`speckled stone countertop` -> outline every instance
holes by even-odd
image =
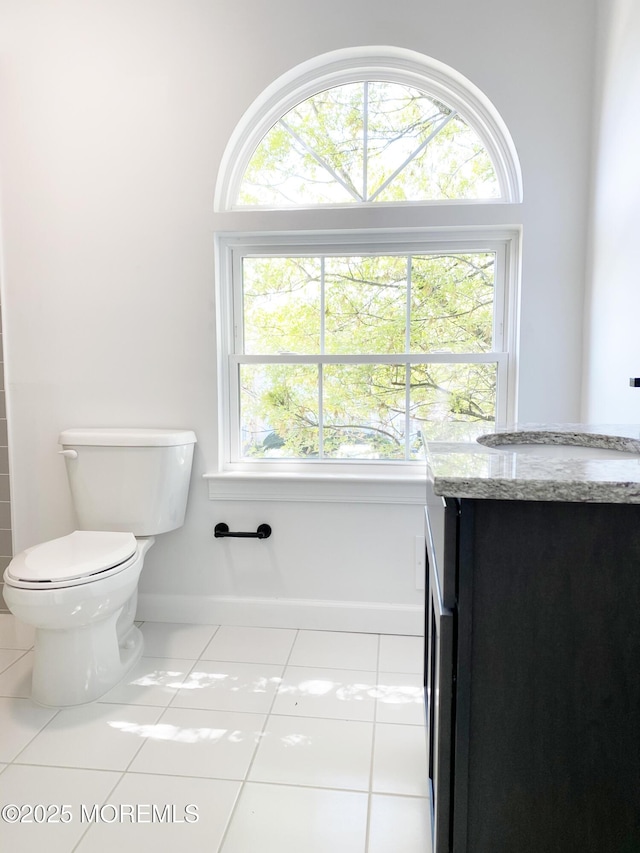
[[[611,503],[640,503],[640,425],[526,424],[497,428],[487,437],[488,430],[477,424],[464,425],[456,424],[449,430],[441,429],[436,439],[425,437],[428,476],[437,495],[466,498]],[[576,456],[581,446],[620,452],[612,454],[613,458],[592,458]],[[540,445],[554,445],[554,456],[545,455],[550,451]],[[563,457],[563,447],[567,447],[567,456]]]

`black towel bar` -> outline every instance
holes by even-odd
[[[225,522],[217,523],[214,529],[214,538],[250,538],[265,539],[270,537],[273,529],[267,524],[260,524],[255,532],[230,532],[229,527]]]

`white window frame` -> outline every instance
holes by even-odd
[[[490,156],[500,186],[500,196],[492,199],[456,199],[403,202],[402,205],[466,205],[512,203],[521,202],[523,196],[522,175],[516,149],[508,129],[496,108],[482,91],[456,70],[432,58],[410,50],[386,46],[373,46],[342,49],[315,57],[287,72],[267,87],[249,107],[232,133],[222,158],[214,199],[215,212],[238,210],[245,212],[274,209],[237,205],[237,198],[240,185],[250,159],[261,140],[273,125],[296,105],[324,90],[348,83],[382,80],[416,88],[442,100],[450,108],[460,113],[480,137]],[[357,207],[399,207],[397,202],[362,202]],[[310,205],[307,207],[331,207],[336,205]]]
[[[409,229],[405,230],[365,230],[346,232],[220,234],[216,237],[219,372],[220,454],[223,471],[239,474],[266,474],[356,476],[390,477],[422,473],[424,465],[422,461],[382,460],[357,460],[244,459],[239,455],[240,413],[238,366],[243,363],[360,363],[364,362],[401,363],[497,363],[496,421],[502,423],[512,419],[515,409],[515,374],[517,283],[519,229],[449,229],[445,232],[439,230]],[[495,252],[493,349],[490,353],[462,354],[439,352],[416,355],[403,354],[374,356],[368,355],[336,356],[298,355],[253,356],[236,351],[241,337],[238,326],[242,323],[242,261],[244,257],[330,255],[464,253]]]
[[[232,133],[221,160],[214,197],[218,407],[218,457],[216,470],[205,475],[212,500],[341,501],[424,504],[425,463],[366,460],[350,463],[340,460],[240,460],[232,458],[232,407],[238,407],[229,370],[238,362],[234,350],[234,264],[243,252],[285,254],[304,253],[347,254],[482,250],[496,247],[499,253],[494,310],[498,365],[498,422],[514,421],[517,408],[517,371],[521,229],[522,175],[515,144],[498,111],[486,95],[454,68],[417,52],[390,46],[365,46],[336,50],[307,60],[272,82],[249,106]],[[500,198],[361,203],[352,206],[318,205],[292,209],[238,206],[235,199],[249,160],[265,133],[292,107],[320,91],[346,83],[370,80],[385,80],[423,90],[459,112],[480,136],[491,158],[500,185]],[[454,361],[452,355],[431,354],[431,360]]]

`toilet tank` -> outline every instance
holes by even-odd
[[[121,428],[76,428],[65,430],[59,435],[79,530],[129,531],[138,536],[151,536],[179,528],[184,522],[196,435],[188,430]]]

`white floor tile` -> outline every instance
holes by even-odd
[[[33,651],[19,651],[20,657],[0,674],[0,696],[10,696],[26,698],[31,698],[31,688],[33,664]]]
[[[33,645],[35,634],[35,629],[19,621],[11,614],[0,614],[0,648],[9,649],[21,649],[25,650],[30,649]]]
[[[167,706],[177,693],[178,689],[186,678],[195,661],[182,658],[167,658],[143,657],[121,683],[114,688],[101,698],[99,702],[114,703],[126,703],[142,705],[150,705]]]
[[[46,728],[38,734],[17,759],[17,763],[38,764],[111,770],[125,770],[127,766],[162,713],[162,708],[126,705],[95,704],[61,710]]]
[[[354,790],[368,790],[371,762],[372,733],[373,725],[367,722],[295,717],[270,716],[249,774],[249,780]]]
[[[368,853],[432,853],[428,799],[373,794],[371,798]]]
[[[56,714],[56,709],[45,708],[35,705],[30,699],[18,698],[4,698],[0,699],[0,762],[11,762],[18,754],[44,727]]]
[[[403,794],[424,797],[428,796],[427,777],[426,740],[424,727],[420,726],[377,723],[375,729],[375,742],[374,746],[372,788],[373,792]]]
[[[144,656],[151,657],[158,657],[198,659],[216,631],[216,626],[208,625],[195,625],[176,623],[162,623],[144,622],[140,628],[144,638]]]
[[[68,825],[32,824],[27,836],[24,824],[0,825],[0,850],[94,853],[185,850],[232,853],[365,853],[368,792],[371,786],[367,853],[431,853],[422,682],[422,638],[319,631],[144,623],[145,656],[127,678],[97,703],[57,712],[30,701],[33,633],[10,615],[0,614],[0,787],[26,803],[71,801],[73,819]],[[80,822],[79,805],[113,804],[103,823]],[[197,807],[198,822],[184,823],[187,804]],[[133,821],[130,810],[138,808],[138,822]]]
[[[92,805],[103,803],[119,780],[121,774],[116,772],[49,767],[11,765],[2,776],[3,804],[8,802],[33,806],[49,806],[44,812],[40,807],[28,815],[32,822],[26,823],[14,823],[0,822],[0,849],[4,851],[46,851],[50,853],[69,853],[87,829],[87,825],[83,822],[82,805],[91,810]],[[61,806],[69,807],[62,810]]]
[[[285,670],[272,711],[273,714],[332,718],[337,719],[370,721],[374,719],[376,689],[376,676],[375,672],[289,666]]]
[[[7,669],[12,664],[25,654],[25,650],[4,649],[0,649],[0,673]]]
[[[241,780],[245,776],[265,722],[266,716],[235,712],[170,708],[164,712],[157,724],[149,729],[145,743],[128,770],[139,772]]]
[[[376,712],[376,721],[381,722],[423,725],[425,721],[423,675],[415,673],[382,673],[378,677]]]
[[[343,632],[315,631],[301,630],[298,634],[289,661],[289,665],[350,669],[370,671],[377,669],[378,636],[373,634],[363,634]]]
[[[232,626],[221,626],[200,657],[206,660],[248,662],[279,664],[285,664],[287,660],[296,636],[297,631],[289,629],[240,627]]]
[[[424,637],[385,635],[380,636],[380,649],[379,672],[422,673],[424,669]]]
[[[277,689],[281,682],[281,678],[284,667],[279,665],[225,662],[199,661],[183,683],[172,703],[172,707],[224,710],[233,710],[257,713],[268,713]]]
[[[143,853],[148,850],[157,853],[174,853],[180,851],[215,853],[218,849],[238,795],[241,783],[229,781],[126,773],[109,799],[112,814],[122,814],[124,819],[110,823],[93,823],[74,853]],[[247,849],[243,853],[253,853]]]
[[[362,793],[290,787],[278,785],[246,784],[243,790],[221,853],[364,853],[366,825],[367,795]]]

